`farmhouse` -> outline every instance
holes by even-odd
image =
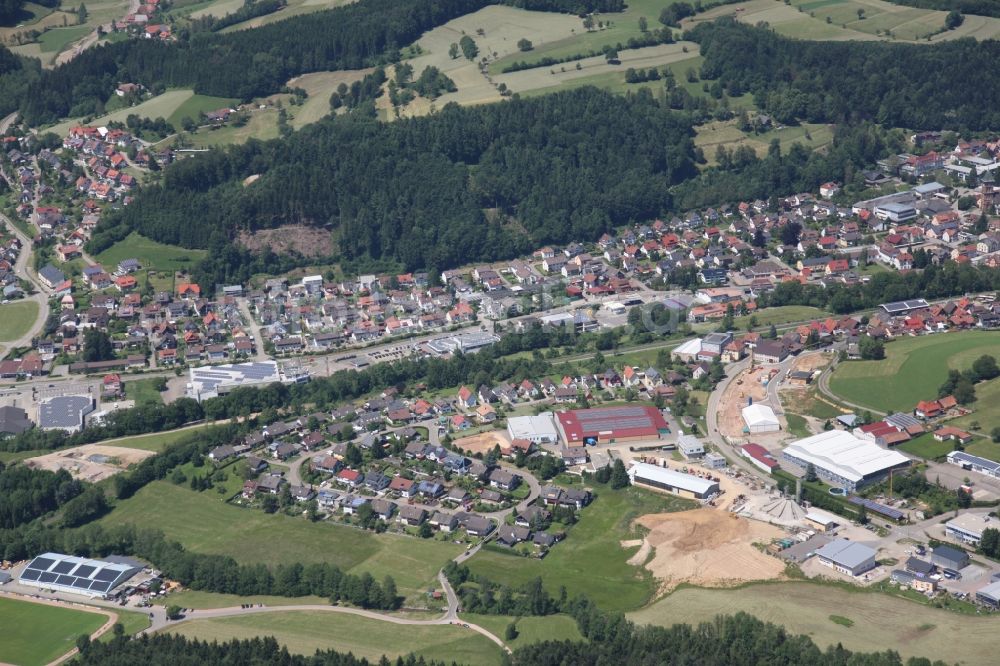
[[[820,563],[846,575],[857,576],[870,570],[876,566],[876,559],[877,551],[865,545],[845,539],[836,539],[816,551],[816,555]]]
[[[557,443],[559,435],[552,412],[546,412],[538,415],[513,417],[508,418],[507,430],[512,440],[527,440],[536,444],[549,443]]]
[[[669,431],[666,421],[655,407],[643,406],[621,406],[567,411],[557,413],[557,426],[564,442],[568,445],[625,442],[659,439]]]
[[[704,499],[719,492],[719,483],[692,475],[644,463],[634,463],[627,472],[633,485],[640,485],[662,490],[685,497],[696,499]]]
[[[864,440],[844,431],[831,430],[791,443],[783,452],[783,458],[805,469],[811,463],[819,476],[850,491],[877,481],[888,475],[890,471],[905,468],[910,464],[910,460],[898,452],[885,450],[870,440]]]
[[[746,406],[742,410],[742,417],[748,433],[757,433],[774,432],[780,430],[780,424],[772,408],[766,405],[757,403]]]

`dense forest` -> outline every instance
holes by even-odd
[[[231,240],[239,232],[301,221],[330,228],[345,258],[390,258],[410,269],[421,267],[442,269],[466,263],[515,256],[544,243],[593,238],[619,225],[649,218],[670,207],[670,187],[696,174],[690,119],[669,110],[647,93],[624,98],[590,88],[525,100],[466,108],[451,105],[431,116],[383,124],[359,114],[328,119],[282,140],[249,143],[179,162],[166,170],[163,185],[146,189],[115,218],[111,217],[91,242],[90,251],[97,252],[134,230],[158,241],[190,247],[206,247]],[[263,174],[250,187],[240,184],[250,174]],[[226,257],[213,254],[212,264],[226,266]]]
[[[620,616],[609,616],[590,610],[588,615],[577,618],[588,641],[542,641],[516,650],[505,662],[517,666],[604,666],[616,664],[678,666],[759,666],[764,664],[808,666],[944,666],[940,663],[915,657],[905,661],[895,652],[865,653],[852,652],[839,645],[821,651],[808,636],[791,636],[782,628],[741,613],[733,616],[721,616],[695,626],[680,624],[669,627],[637,627]],[[208,643],[171,634],[157,634],[130,639],[119,631],[111,641],[93,642],[83,639],[77,643],[82,650],[74,662],[86,666],[131,666],[139,662],[151,666],[200,666],[204,664],[281,664],[285,666],[368,666],[368,661],[332,651],[318,651],[311,657],[291,655],[271,637]],[[423,658],[410,656],[393,662],[383,657],[381,666],[424,666]]]
[[[0,529],[10,529],[28,523],[39,517],[57,509],[79,495],[83,489],[82,484],[72,478],[66,470],[55,472],[30,468],[23,465],[14,465],[7,467],[0,461]]]
[[[984,72],[1000,70],[1000,40],[978,41],[968,38],[928,45],[843,41],[805,41],[779,36],[766,27],[751,27],[728,19],[698,25],[685,36],[699,43],[705,60],[700,72],[703,79],[719,80],[724,87],[752,91],[756,105],[784,123],[806,120],[810,122],[849,122],[872,120],[886,127],[949,129],[960,131],[994,129],[1000,126],[1000,87],[980,84]]]

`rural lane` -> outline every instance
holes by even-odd
[[[0,213],[0,219],[19,240],[22,246],[14,266],[14,272],[18,277],[31,283],[37,292],[21,300],[34,301],[38,306],[38,313],[35,321],[28,331],[18,339],[5,342],[4,345],[7,350],[12,350],[19,347],[27,347],[31,345],[32,340],[41,333],[48,318],[49,312],[48,290],[39,280],[29,265],[29,260],[33,253],[33,241],[24,234],[4,215]]]

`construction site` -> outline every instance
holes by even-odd
[[[25,460],[25,465],[54,472],[64,468],[75,479],[95,483],[110,477],[149,457],[155,455],[155,451],[90,444],[63,450]]]

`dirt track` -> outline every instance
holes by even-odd
[[[683,582],[705,587],[726,587],[754,580],[775,580],[783,577],[784,566],[781,561],[761,552],[752,545],[756,542],[766,543],[784,533],[779,529],[763,523],[747,520],[717,509],[705,508],[686,512],[648,515],[642,517],[636,522],[650,530],[644,539],[654,551],[653,558],[644,566],[661,581],[661,592],[670,591]],[[643,564],[646,558],[645,553],[639,562],[639,555],[648,551],[644,545],[633,558],[632,563]]]

